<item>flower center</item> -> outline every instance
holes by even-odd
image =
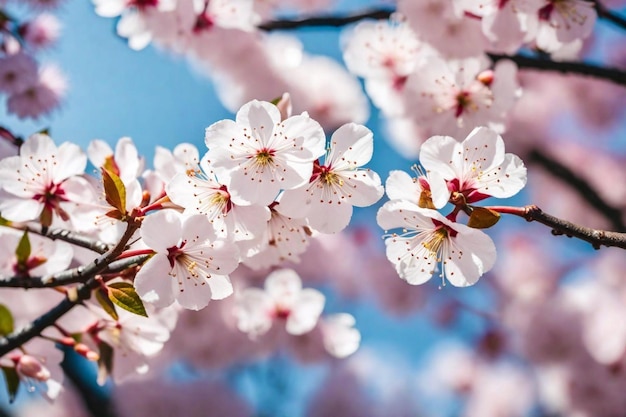
[[[273,159],[275,155],[275,151],[270,149],[264,148],[260,150],[258,150],[256,155],[255,157],[257,164],[261,166],[265,166],[269,165],[273,163]]]

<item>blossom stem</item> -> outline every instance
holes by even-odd
[[[573,74],[585,75],[610,81],[616,84],[626,86],[626,71],[622,70],[584,62],[564,61],[553,61],[549,59],[529,56],[520,54],[514,55],[494,54],[489,52],[488,56],[495,62],[505,59],[511,60],[516,63],[519,68],[529,68],[534,69],[560,72],[566,74],[570,73]]]
[[[552,235],[564,235],[568,237],[574,237],[583,240],[592,244],[595,249],[600,249],[601,246],[616,247],[626,249],[626,233],[614,232],[595,229],[577,225],[543,212],[537,205],[530,205],[522,207],[496,206],[490,206],[485,208],[504,214],[510,214],[525,218],[528,222],[535,221],[552,228]]]
[[[99,283],[96,277],[107,269],[125,249],[126,245],[133,235],[139,228],[141,223],[132,219],[127,225],[126,231],[117,244],[111,249],[97,258],[92,262],[81,268],[77,268],[74,273],[79,278],[78,281],[86,281],[77,287],[72,291],[68,291],[66,298],[50,310],[21,329],[14,332],[4,337],[0,338],[0,357],[21,346],[40,334],[43,330],[52,325],[75,306],[90,298],[93,289],[98,287]]]

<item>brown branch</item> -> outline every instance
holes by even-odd
[[[516,63],[519,68],[535,69],[560,72],[566,74],[575,74],[589,76],[606,80],[622,86],[626,86],[626,71],[615,68],[611,68],[589,63],[569,61],[555,61],[545,58],[541,58],[517,54],[518,55],[506,55],[489,53],[488,55],[494,63],[500,60],[506,59],[511,60]]]
[[[564,235],[568,237],[574,237],[590,243],[596,249],[600,249],[601,246],[616,247],[626,249],[626,233],[614,232],[601,230],[580,226],[543,212],[537,205],[530,205],[523,207],[494,206],[486,207],[499,213],[515,215],[526,219],[528,222],[535,221],[552,228],[552,234],[556,236],[560,235]]]
[[[599,0],[594,0],[595,6],[596,11],[599,17],[608,21],[618,27],[626,30],[626,19],[605,7]]]
[[[67,297],[49,311],[38,318],[23,328],[14,332],[7,336],[0,339],[0,357],[6,354],[37,336],[46,328],[53,324],[61,317],[68,312],[75,306],[90,298],[92,290],[96,288],[99,284],[96,277],[107,269],[123,251],[127,243],[140,226],[139,222],[132,220],[127,225],[126,231],[116,246],[90,263],[77,273],[82,279],[86,280],[84,284],[79,285],[74,291],[68,291]]]
[[[265,31],[282,30],[288,30],[306,27],[342,27],[352,23],[358,22],[365,19],[372,19],[381,20],[388,19],[395,11],[387,8],[381,9],[373,9],[362,12],[351,14],[336,16],[338,15],[331,15],[317,16],[300,19],[290,20],[277,20],[265,22],[259,25],[258,28]]]
[[[86,279],[85,266],[80,267],[64,271],[48,276],[39,277],[17,276],[10,277],[6,279],[0,280],[0,288],[22,288],[26,289],[37,288],[49,288],[78,283],[82,283]],[[139,255],[123,259],[113,262],[104,269],[100,274],[112,274],[120,272],[132,267],[140,265],[148,259],[150,255]]]
[[[64,229],[48,229],[36,224],[25,224],[8,222],[5,226],[18,230],[25,231],[45,237],[54,240],[60,240],[71,244],[77,246],[85,248],[102,255],[110,249],[110,245],[86,236]]]
[[[528,160],[539,165],[551,174],[571,186],[581,197],[610,222],[613,229],[619,231],[626,231],[626,226],[621,218],[623,214],[621,210],[608,204],[587,181],[579,176],[569,168],[543,152],[537,149],[532,149],[528,155]]]

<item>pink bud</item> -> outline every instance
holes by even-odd
[[[48,369],[36,358],[32,356],[28,355],[23,355],[19,360],[16,367],[17,372],[22,375],[26,377],[35,379],[42,382],[47,381],[50,377],[50,373]]]

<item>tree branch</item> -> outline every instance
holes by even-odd
[[[623,214],[621,210],[610,205],[582,178],[566,166],[537,149],[533,149],[528,153],[529,161],[539,165],[551,174],[567,183],[573,189],[596,210],[609,220],[612,228],[618,231],[626,231],[626,226],[621,218]]]
[[[621,85],[626,86],[626,71],[615,68],[604,67],[599,65],[581,62],[565,61],[554,61],[547,59],[522,55],[508,55],[488,53],[487,55],[495,62],[503,59],[507,59],[511,60],[517,64],[519,68],[525,68],[560,72],[566,74],[574,74],[590,76],[606,80]]]
[[[574,237],[583,240],[592,244],[595,249],[600,249],[601,246],[616,247],[626,249],[626,233],[614,232],[594,229],[577,225],[567,221],[558,218],[544,212],[537,205],[531,205],[523,207],[493,206],[485,207],[499,213],[515,215],[526,219],[528,222],[535,221],[552,228],[552,234],[556,236],[560,235],[564,235],[568,237]]]
[[[626,19],[605,7],[600,1],[594,0],[595,6],[596,11],[599,17],[604,19],[610,22],[616,26],[622,29],[626,30]]]
[[[86,278],[84,270],[85,266],[80,267],[60,272],[49,276],[39,277],[18,276],[10,277],[0,281],[0,288],[22,288],[26,289],[37,288],[49,288],[83,282]],[[107,274],[121,272],[129,268],[143,264],[149,257],[149,255],[138,255],[113,262],[104,269],[100,274]]]
[[[86,279],[85,283],[78,286],[75,291],[69,291],[67,297],[52,309],[35,320],[23,328],[14,332],[6,337],[0,338],[0,357],[6,354],[37,336],[46,328],[53,324],[61,317],[69,311],[75,306],[90,298],[92,290],[99,285],[95,277],[107,269],[123,251],[126,245],[141,224],[135,220],[131,220],[127,225],[126,231],[116,246],[87,265],[80,272],[81,279]]]
[[[338,15],[331,15],[317,16],[300,19],[290,20],[278,20],[270,21],[260,24],[258,28],[265,31],[282,30],[287,30],[305,27],[341,27],[366,19],[372,19],[381,20],[388,19],[395,11],[387,8],[380,9],[372,9],[362,12],[337,16]]]
[[[40,225],[14,223],[10,222],[4,226],[17,230],[26,231],[54,240],[60,240],[74,245],[88,249],[100,254],[103,254],[109,250],[110,245],[86,236],[64,229],[47,229],[47,230]]]

